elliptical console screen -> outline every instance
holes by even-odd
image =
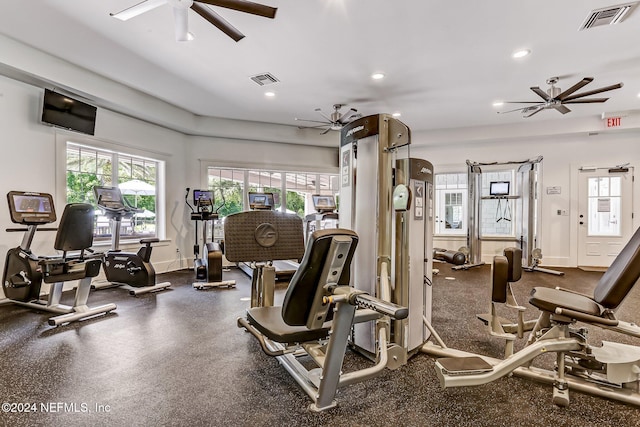
[[[312,195],[313,204],[316,211],[321,212],[331,212],[335,210],[336,206],[335,200],[333,196],[319,195]]]
[[[194,204],[198,207],[205,207],[213,205],[213,192],[208,190],[193,190]]]
[[[52,196],[46,193],[22,192],[12,191],[7,194],[12,222],[26,225],[51,223],[56,221],[56,216]]]

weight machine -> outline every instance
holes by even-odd
[[[422,320],[431,318],[432,243],[433,221],[433,167],[429,161],[410,157],[410,130],[405,124],[387,114],[379,114],[358,119],[343,127],[341,137],[340,160],[340,226],[355,231],[360,239],[359,248],[355,254],[352,268],[354,287],[376,297],[409,308],[408,317],[390,323],[390,368],[396,368],[406,363],[409,357],[417,352],[430,335]],[[378,329],[374,323],[354,324],[353,348],[374,359]]]
[[[515,227],[515,239],[510,239],[519,244],[522,251],[523,261],[523,269],[527,271],[537,271],[559,275],[564,273],[539,267],[538,262],[541,257],[539,232],[540,228],[540,199],[542,180],[542,163],[543,157],[539,156],[528,160],[484,163],[466,161],[468,168],[468,178],[469,216],[467,240],[468,263],[451,268],[455,270],[471,268],[485,264],[482,260],[482,236],[481,230],[483,218],[483,207],[485,203],[495,202],[496,206],[496,222],[514,223]],[[483,187],[482,173],[506,170],[515,171],[515,182],[501,180],[493,181]],[[510,209],[513,201],[514,208]]]

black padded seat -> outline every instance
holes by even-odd
[[[341,229],[317,230],[311,234],[307,247],[299,267],[292,278],[285,295],[282,307],[255,307],[247,310],[247,320],[256,329],[265,336],[274,341],[288,344],[314,341],[327,337],[332,323],[326,319],[332,316],[324,317],[322,327],[310,329],[306,326],[309,316],[313,314],[314,298],[318,287],[326,285],[322,280],[325,263],[330,263],[329,252],[334,238],[348,239],[350,242],[348,252],[344,258],[344,266],[339,277],[335,277],[335,284],[339,286],[349,285],[350,277],[350,266],[358,240],[357,234],[351,230]]]
[[[322,328],[310,330],[305,326],[291,326],[286,324],[282,317],[282,307],[272,307],[261,307],[253,308],[247,311],[247,318],[250,324],[254,326],[260,333],[272,340],[277,342],[289,344],[306,342],[319,340],[327,337],[331,326],[331,322],[325,322]],[[262,325],[268,325],[268,329]]]
[[[529,301],[531,304],[541,310],[553,313],[558,308],[568,309],[591,315],[600,317],[604,311],[603,307],[591,299],[585,296],[552,288],[536,287],[531,292],[531,297]]]
[[[568,292],[563,290],[537,287],[532,290],[531,294],[530,303],[541,310],[553,313],[559,308],[566,309],[601,317],[605,311],[613,311],[618,307],[640,277],[640,228],[638,228],[632,237],[615,259],[599,281],[595,289],[593,298]]]

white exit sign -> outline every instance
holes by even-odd
[[[606,127],[609,128],[613,127],[617,127],[621,126],[621,117],[609,117],[611,118],[606,118]]]

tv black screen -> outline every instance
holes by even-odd
[[[42,122],[63,128],[80,132],[94,136],[97,107],[93,106],[64,95],[45,89],[42,116]]]

